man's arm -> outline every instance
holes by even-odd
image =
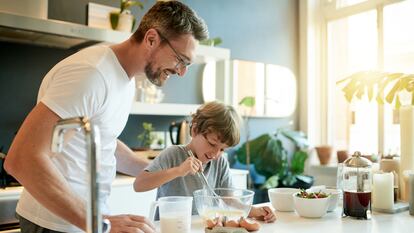
[[[115,156],[117,160],[117,171],[131,176],[135,176],[145,169],[149,163],[149,161],[141,158],[136,155],[130,148],[121,141],[117,139],[117,145],[115,153]]]
[[[11,146],[4,165],[7,172],[16,178],[33,197],[46,208],[55,214],[81,229],[86,230],[86,205],[83,199],[73,192],[68,184],[62,175],[52,162],[49,156],[53,156],[51,149],[52,131],[55,124],[60,118],[46,106],[40,102],[30,113],[23,123]],[[111,232],[132,232],[138,229],[144,232],[156,232],[153,224],[145,217],[134,215],[117,215],[115,216],[104,216],[111,221]]]
[[[193,175],[199,171],[202,166],[202,162],[197,159],[192,157],[188,157],[180,166],[153,172],[144,171],[138,174],[134,182],[134,190],[138,192],[142,192],[150,190],[159,187],[164,184],[178,177],[185,176],[189,173]]]
[[[50,148],[52,140],[52,131],[55,124],[60,118],[40,101],[26,118],[18,132],[11,146],[5,161],[5,167],[6,171],[18,180],[30,194],[44,206],[55,214],[82,229],[86,229],[86,216],[84,200],[73,192],[68,184],[51,160],[52,153]]]

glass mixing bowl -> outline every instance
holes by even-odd
[[[228,220],[232,219],[237,220],[241,217],[247,217],[250,211],[253,202],[254,192],[250,190],[243,189],[225,188],[217,188],[213,190],[219,196],[215,196],[210,192],[206,189],[201,189],[194,191],[194,199],[195,205],[199,215],[205,220],[209,219],[213,219],[220,216],[226,216]]]

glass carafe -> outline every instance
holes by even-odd
[[[344,161],[342,173],[343,183],[342,182],[343,196],[343,215],[357,218],[366,219],[370,219],[371,215],[371,195],[372,173],[372,163],[367,159],[362,157],[360,152],[355,152],[353,156]]]

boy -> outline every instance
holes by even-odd
[[[229,174],[229,165],[227,159],[221,156],[224,149],[237,145],[240,140],[239,125],[240,127],[240,119],[233,107],[215,101],[203,104],[192,116],[190,127],[192,139],[188,145],[184,145],[172,146],[163,151],[144,171],[137,175],[134,185],[135,191],[140,192],[147,191],[158,187],[157,198],[168,196],[192,196],[194,191],[203,188],[203,183],[197,175],[197,171],[202,171],[206,177],[211,187],[216,188],[224,188],[231,187],[231,180]],[[267,222],[272,222],[276,219],[272,210],[268,207],[252,207],[249,216]],[[188,154],[189,149],[194,154],[194,158]],[[193,215],[197,213],[193,204]]]

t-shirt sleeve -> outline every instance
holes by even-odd
[[[85,116],[91,118],[98,113],[100,109],[103,105],[106,97],[107,89],[102,75],[94,67],[86,65],[69,65],[61,68],[54,73],[52,79],[53,79],[39,100],[60,117],[65,118],[81,116]]]
[[[173,167],[172,159],[173,155],[170,150],[167,149],[160,153],[145,169],[146,171],[150,172],[154,172],[164,170]]]

